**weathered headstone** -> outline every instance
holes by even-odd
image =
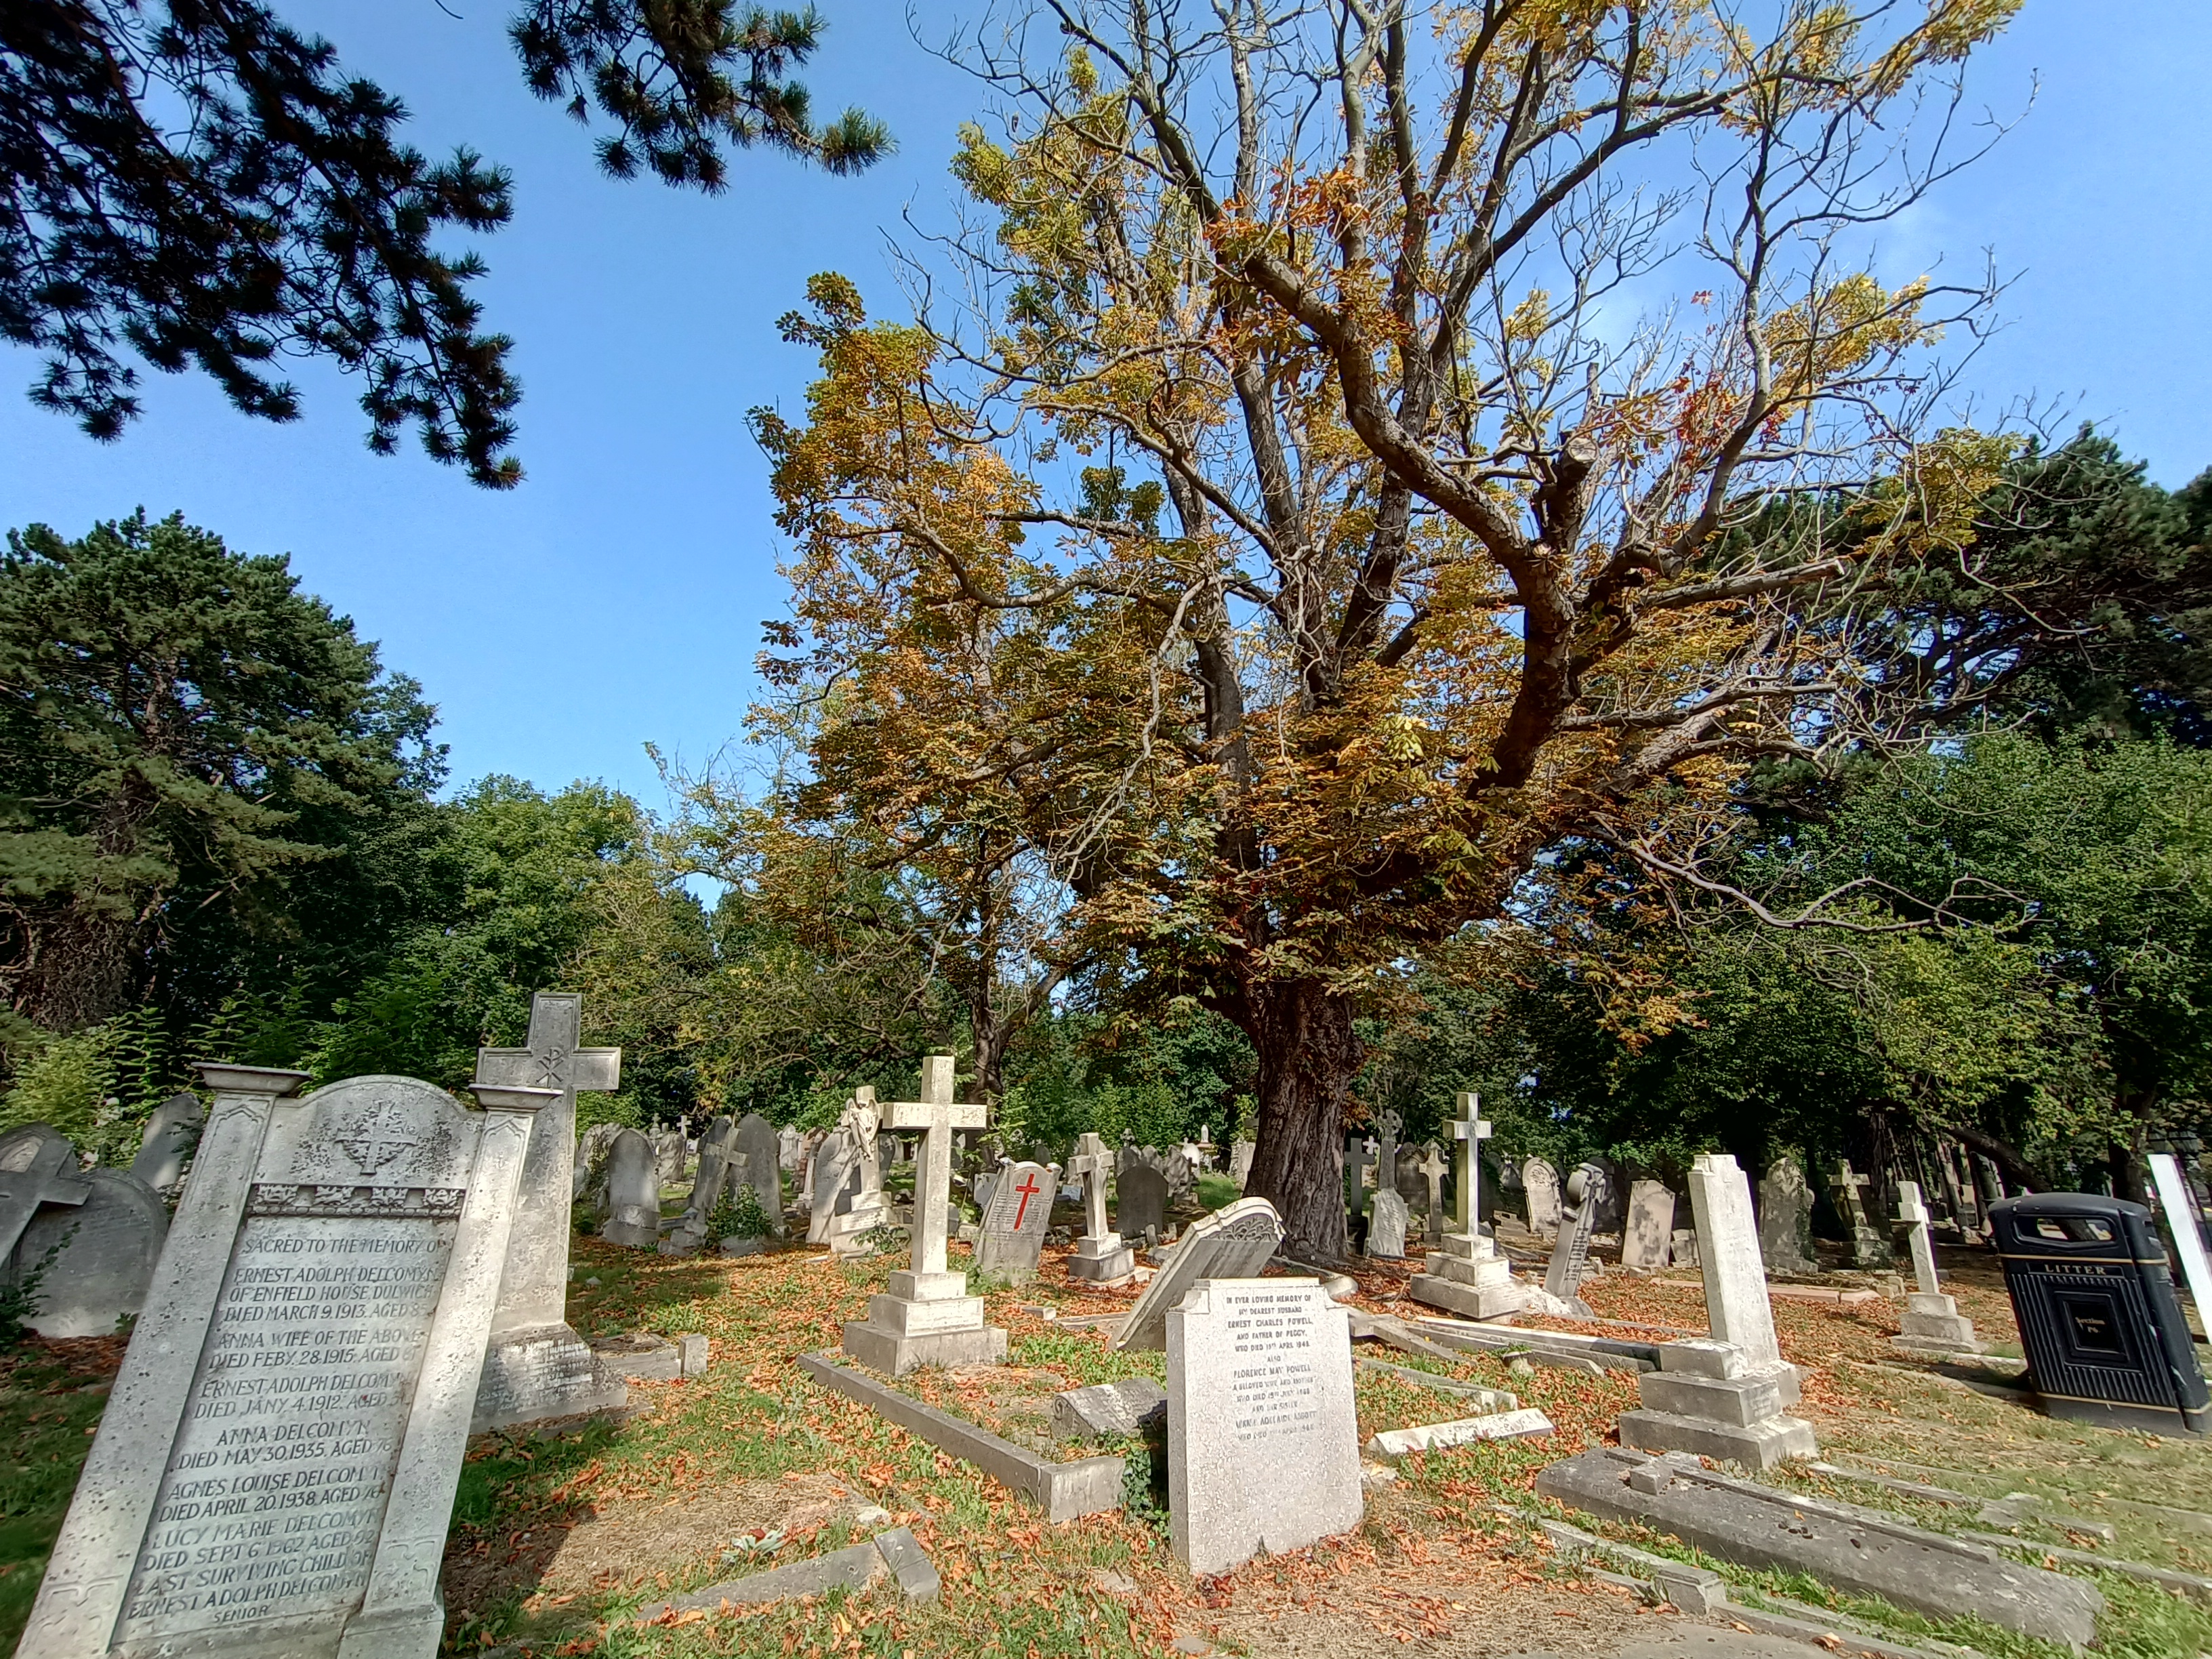
[[[1017,1163],[1004,1172],[982,1216],[975,1258],[977,1271],[1000,1274],[1020,1282],[1035,1274],[1049,1221],[1057,1170],[1031,1162]]]
[[[639,1249],[657,1249],[659,1235],[659,1181],[658,1159],[653,1142],[641,1131],[625,1127],[614,1138],[607,1157],[609,1205],[607,1219],[601,1229],[600,1237],[608,1243]]]
[[[1400,1260],[1405,1255],[1410,1218],[1407,1202],[1394,1188],[1387,1185],[1377,1189],[1371,1200],[1364,1254],[1373,1260]]]
[[[1195,1200],[1194,1170],[1190,1162],[1175,1152],[1146,1148],[1146,1158],[1167,1182],[1170,1205],[1193,1203]]]
[[[572,1176],[572,1196],[578,1201],[590,1200],[595,1212],[603,1216],[606,1206],[607,1158],[614,1139],[624,1127],[617,1122],[605,1121],[593,1125],[584,1133],[576,1149]]]
[[[1851,1236],[1851,1261],[1854,1267],[1863,1269],[1887,1269],[1893,1263],[1887,1237],[1871,1224],[1864,1201],[1865,1190],[1871,1185],[1871,1177],[1855,1171],[1849,1159],[1844,1159],[1831,1186],[1838,1208]]]
[[[1802,1168],[1794,1156],[1785,1154],[1771,1165],[1759,1184],[1758,1245],[1767,1271],[1803,1274],[1819,1270],[1811,1251],[1810,1220],[1813,1196]]]
[[[158,1193],[167,1193],[179,1184],[205,1115],[197,1096],[187,1091],[173,1095],[150,1115],[143,1130],[141,1148],[131,1165],[131,1173]]]
[[[923,1101],[890,1104],[889,1127],[924,1131],[917,1161],[911,1268],[890,1274],[889,1291],[870,1297],[868,1319],[845,1324],[842,1350],[863,1364],[896,1377],[922,1364],[995,1364],[1006,1356],[1006,1329],[984,1324],[984,1298],[969,1296],[966,1273],[949,1270],[946,1227],[955,1128],[981,1128],[986,1121],[986,1106],[953,1102],[954,1062],[951,1055],[929,1055],[922,1062]]]
[[[1971,1178],[1971,1168],[1965,1181],[1960,1179],[1960,1161],[1965,1158],[1964,1149],[1939,1136],[1935,1143],[1938,1164],[1956,1224],[1963,1237],[1981,1236],[1984,1229],[1978,1201]]]
[[[1971,1320],[1959,1313],[1954,1297],[1941,1291],[1926,1205],[1917,1182],[1907,1181],[1899,1182],[1899,1222],[1908,1229],[1908,1244],[1914,1268],[1917,1289],[1908,1296],[1900,1333],[1892,1344],[1908,1352],[1939,1355],[1985,1352],[1989,1345],[1978,1340]]]
[[[1676,1267],[1694,1268],[1701,1266],[1701,1257],[1697,1234],[1694,1230],[1677,1228],[1672,1233],[1672,1260]]]
[[[1230,1173],[1241,1193],[1249,1181],[1252,1161],[1256,1150],[1256,1142],[1239,1139],[1232,1144],[1231,1155]]]
[[[80,1206],[89,1196],[90,1183],[79,1171],[79,1158],[73,1143],[49,1125],[33,1123],[0,1134],[0,1260],[11,1254],[41,1206]]]
[[[1120,1233],[1108,1225],[1106,1189],[1113,1157],[1097,1134],[1087,1133],[1079,1137],[1068,1170],[1081,1182],[1085,1215],[1085,1231],[1067,1262],[1071,1278],[1101,1284],[1119,1283],[1133,1274],[1134,1255]]]
[[[1347,1211],[1354,1229],[1365,1212],[1367,1177],[1374,1168],[1373,1143],[1355,1133],[1346,1135],[1345,1162]]]
[[[684,1212],[659,1247],[663,1255],[692,1254],[709,1243],[710,1221],[733,1172],[735,1123],[727,1115],[714,1117],[699,1143],[695,1176]]]
[[[1146,1285],[1114,1337],[1112,1346],[1118,1350],[1159,1350],[1164,1346],[1166,1314],[1194,1284],[1204,1278],[1242,1278],[1256,1276],[1281,1246],[1282,1229],[1279,1218],[1267,1200],[1256,1198],[1242,1199],[1200,1219],[1169,1253],[1165,1263]]]
[[[862,1117],[872,1115],[879,1125],[874,1088],[862,1085],[847,1098],[837,1124],[813,1149],[807,1179],[810,1193],[808,1243],[827,1243],[833,1223],[850,1210],[864,1183],[863,1164],[875,1160],[872,1129],[864,1137]]]
[[[1555,1237],[1562,1223],[1559,1172],[1546,1160],[1531,1158],[1522,1162],[1521,1174],[1526,1199],[1528,1224],[1531,1231],[1541,1238]]]
[[[1586,1316],[1591,1311],[1580,1301],[1579,1288],[1589,1270],[1589,1245],[1609,1182],[1603,1169],[1593,1163],[1583,1163],[1568,1178],[1567,1196],[1575,1206],[1573,1215],[1564,1219],[1547,1269],[1545,1288],[1547,1294],[1567,1304],[1576,1313]]]
[[[1376,1114],[1376,1135],[1373,1146],[1377,1190],[1395,1190],[1399,1147],[1397,1137],[1402,1126],[1402,1116],[1395,1110],[1382,1109]]]
[[[321,1659],[429,1659],[443,1632],[439,1571],[531,1134],[531,1119],[557,1091],[477,1085],[483,1110],[471,1112],[433,1085],[393,1076],[352,1079],[279,1105],[303,1079],[299,1073],[203,1065],[215,1099],[189,1182],[18,1650],[47,1659],[162,1653],[299,1655]]]
[[[1622,1444],[1650,1452],[1687,1451],[1764,1470],[1787,1457],[1814,1455],[1817,1449],[1811,1425],[1785,1413],[1799,1397],[1799,1372],[1780,1358],[1747,1176],[1729,1154],[1706,1154],[1695,1158],[1688,1180],[1700,1250],[1711,1336],[1659,1344],[1660,1369],[1640,1376],[1641,1409],[1622,1414],[1619,1425]]]
[[[15,1285],[53,1251],[38,1285],[36,1310],[24,1320],[31,1328],[49,1338],[112,1335],[122,1318],[141,1312],[169,1224],[167,1207],[150,1185],[129,1172],[96,1167],[86,1172],[87,1193],[80,1206],[45,1206],[36,1213],[6,1262],[6,1281]]]
[[[2172,1153],[2154,1152],[2148,1155],[2154,1184],[2184,1273],[2184,1277],[2202,1321],[2212,1321],[2212,1261],[2208,1261],[2197,1196],[2183,1170]],[[1931,1283],[1922,1285],[1923,1291],[1934,1288]]]
[[[627,1401],[627,1384],[595,1361],[588,1346],[566,1321],[568,1255],[573,1227],[577,1097],[581,1092],[609,1092],[620,1086],[620,1048],[580,1047],[581,997],[577,994],[539,992],[533,996],[526,1044],[520,1048],[480,1048],[474,1078],[479,1085],[553,1090],[556,1097],[533,1118],[472,1425],[472,1432],[620,1407]],[[652,1206],[657,1231],[658,1193]]]
[[[752,1190],[774,1236],[780,1236],[783,1226],[783,1199],[780,1170],[783,1167],[783,1136],[760,1115],[750,1112],[738,1122],[732,1141],[733,1154],[744,1159],[739,1182]]]
[[[1171,1547],[1194,1577],[1225,1572],[1263,1553],[1288,1553],[1358,1526],[1364,1515],[1347,1315],[1311,1278],[1196,1279],[1164,1316],[1168,1380],[1167,1437]]]
[[[842,1193],[830,1215],[817,1217],[822,1224],[822,1236],[835,1255],[848,1258],[873,1254],[875,1247],[868,1236],[890,1222],[890,1201],[882,1185],[882,1168],[878,1148],[882,1114],[872,1087],[857,1088],[843,1111],[833,1139],[840,1146],[839,1157],[849,1164],[854,1171],[848,1190]]]
[[[679,1184],[689,1170],[689,1148],[685,1136],[680,1128],[665,1127],[653,1131],[650,1136],[656,1154],[659,1183],[663,1189]]]
[[[1435,1141],[1425,1144],[1423,1158],[1418,1167],[1425,1189],[1425,1233],[1427,1240],[1435,1241],[1443,1237],[1445,1230],[1444,1211],[1442,1196],[1442,1178],[1450,1168]]]
[[[1150,1235],[1156,1239],[1164,1228],[1169,1192],[1164,1176],[1149,1164],[1139,1163],[1125,1166],[1115,1179],[1115,1231],[1124,1239],[1133,1242]]]
[[[1663,1182],[1645,1178],[1632,1182],[1622,1245],[1622,1267],[1632,1272],[1653,1272],[1668,1266],[1675,1206],[1674,1194]]]
[[[1439,1240],[1439,1249],[1427,1255],[1425,1273],[1413,1276],[1407,1292],[1417,1300],[1470,1318],[1486,1319],[1525,1307],[1528,1303],[1528,1288],[1515,1282],[1510,1260],[1499,1252],[1494,1238],[1482,1231],[1480,1205],[1481,1146],[1492,1133],[1492,1125],[1480,1116],[1479,1096],[1469,1091],[1458,1096],[1458,1115],[1451,1121],[1455,1170],[1453,1218]]]

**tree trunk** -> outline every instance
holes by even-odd
[[[1285,1251],[1298,1258],[1331,1263],[1343,1260],[1346,1249],[1342,1146],[1345,1108],[1364,1055],[1353,1026],[1354,1002],[1347,996],[1331,993],[1317,980],[1264,981],[1245,987],[1239,1012],[1258,1057],[1258,1131],[1247,1194],[1265,1197],[1276,1206],[1285,1226]]]
[[[2019,1150],[2002,1139],[1968,1125],[1946,1124],[1942,1130],[1964,1144],[1971,1151],[1990,1158],[2006,1178],[2036,1193],[2046,1189],[2050,1181]]]

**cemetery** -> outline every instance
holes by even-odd
[[[127,1659],[2212,1659],[2212,351],[2202,205],[2212,9],[2173,0],[1743,5],[1717,0],[1025,0],[760,7],[732,0],[9,0],[0,40],[0,1656]]]

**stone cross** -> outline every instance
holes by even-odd
[[[27,1131],[0,1156],[0,1259],[12,1252],[41,1204],[82,1206],[91,1191],[91,1181],[77,1173],[75,1147],[58,1133],[33,1125],[42,1134]]]
[[[951,1055],[927,1055],[922,1063],[922,1102],[890,1103],[886,1124],[890,1127],[923,1131],[917,1155],[912,1269],[915,1273],[942,1273],[947,1271],[946,1207],[949,1202],[954,1130],[981,1128],[987,1121],[987,1107],[981,1103],[956,1104],[952,1099],[954,1060]]]
[[[1838,1174],[1832,1184],[1845,1212],[1846,1218],[1856,1231],[1866,1229],[1869,1224],[1863,1201],[1863,1191],[1871,1186],[1871,1177],[1854,1171],[1849,1159],[1840,1161]]]
[[[1480,1177],[1480,1143],[1492,1135],[1493,1125],[1480,1118],[1478,1093],[1468,1091],[1458,1095],[1459,1116],[1451,1122],[1456,1178],[1455,1225],[1459,1233],[1471,1237],[1478,1234],[1480,1221],[1479,1182]]]
[[[1104,1237],[1111,1230],[1108,1224],[1106,1193],[1107,1179],[1113,1169],[1113,1156],[1096,1133],[1086,1133],[1079,1138],[1075,1152],[1069,1160],[1067,1173],[1081,1180],[1085,1207],[1085,1233],[1091,1237]]]
[[[565,1324],[568,1241],[572,1229],[576,1096],[580,1092],[607,1092],[619,1088],[621,1054],[619,1048],[580,1048],[580,994],[539,992],[533,996],[526,1043],[520,1048],[479,1048],[474,1083],[489,1086],[557,1090],[560,1097],[534,1114],[492,1328],[495,1335],[510,1329]]]
[[[1363,1140],[1356,1135],[1347,1135],[1346,1158],[1348,1207],[1354,1219],[1364,1212],[1365,1172],[1373,1166],[1372,1144]]]
[[[1917,1182],[1902,1181],[1898,1183],[1899,1212],[1898,1220],[1909,1228],[1909,1244],[1917,1289],[1923,1293],[1932,1294],[1939,1291],[1938,1275],[1929,1231],[1929,1214]]]
[[[1431,1141],[1425,1146],[1425,1155],[1418,1168],[1425,1178],[1427,1194],[1427,1226],[1430,1237],[1433,1239],[1442,1235],[1444,1224],[1440,1181],[1449,1167],[1442,1156],[1437,1142]]]

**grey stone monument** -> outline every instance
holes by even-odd
[[[1837,1206],[1851,1233],[1851,1262],[1856,1268],[1875,1270],[1888,1268],[1893,1263],[1887,1237],[1870,1224],[1864,1200],[1865,1190],[1871,1185],[1871,1176],[1855,1172],[1849,1159],[1843,1159],[1831,1187]]]
[[[695,1176],[684,1215],[659,1246],[662,1254],[680,1255],[694,1253],[709,1243],[709,1222],[732,1177],[736,1124],[727,1115],[714,1117],[700,1140]]]
[[[917,1163],[910,1269],[891,1273],[888,1291],[871,1297],[867,1320],[845,1324],[842,1350],[863,1364],[896,1377],[922,1364],[995,1364],[1006,1356],[1007,1336],[1004,1328],[986,1326],[984,1298],[969,1296],[966,1273],[949,1270],[946,1226],[955,1130],[982,1128],[988,1115],[985,1105],[953,1103],[954,1061],[951,1055],[929,1055],[923,1060],[923,1102],[891,1103],[889,1127],[924,1132]]]
[[[1553,1237],[1560,1229],[1562,1217],[1559,1174],[1547,1160],[1529,1158],[1520,1167],[1526,1202],[1528,1229],[1539,1237]]]
[[[1346,1135],[1345,1163],[1347,1211],[1352,1225],[1355,1228],[1366,1210],[1367,1176],[1375,1168],[1375,1144],[1354,1133]]]
[[[1410,1219],[1408,1206],[1395,1188],[1386,1185],[1378,1188],[1371,1200],[1364,1254],[1373,1260],[1398,1260],[1405,1257]]]
[[[1813,1196],[1802,1168],[1795,1158],[1786,1154],[1771,1164],[1759,1183],[1758,1242],[1768,1271],[1807,1274],[1819,1270],[1811,1251],[1810,1217]]]
[[[303,1659],[432,1659],[445,1623],[438,1576],[536,1111],[557,1098],[557,1091],[477,1085],[478,1112],[426,1083],[395,1076],[349,1079],[294,1103],[299,1073],[204,1064],[214,1101],[186,1189],[17,1651],[51,1659],[172,1654],[301,1656]]]
[[[1959,1313],[1954,1297],[1941,1291],[1925,1202],[1917,1182],[1907,1181],[1899,1182],[1899,1222],[1908,1229],[1908,1242],[1917,1288],[1908,1297],[1900,1334],[1892,1340],[1893,1346],[1922,1355],[1979,1354],[1986,1352],[1989,1345],[1978,1340],[1971,1320]]]
[[[1133,1242],[1149,1237],[1156,1240],[1164,1229],[1169,1193],[1165,1176],[1148,1164],[1136,1163],[1126,1165],[1115,1179],[1115,1230],[1122,1239]]]
[[[10,1255],[35,1215],[43,1206],[81,1206],[90,1195],[90,1182],[80,1171],[76,1146],[58,1131],[45,1124],[30,1124],[0,1135],[0,1260]]]
[[[1622,1246],[1622,1267],[1627,1271],[1641,1273],[1655,1272],[1668,1266],[1675,1206],[1674,1194],[1661,1182],[1641,1178],[1632,1184]]]
[[[1439,1249],[1427,1255],[1425,1273],[1413,1277],[1407,1293],[1419,1301],[1471,1319],[1490,1319],[1528,1305],[1528,1288],[1514,1281],[1510,1261],[1499,1251],[1493,1237],[1482,1231],[1480,1206],[1480,1146],[1493,1132],[1490,1122],[1480,1118],[1479,1096],[1463,1091],[1458,1097],[1458,1115],[1452,1122],[1455,1169],[1454,1218],[1439,1240]]]
[[[187,1091],[174,1094],[150,1115],[143,1131],[141,1148],[131,1165],[131,1173],[155,1191],[165,1194],[179,1185],[205,1114],[197,1096]]]
[[[1547,1295],[1565,1304],[1577,1315],[1589,1316],[1592,1311],[1580,1300],[1579,1287],[1588,1273],[1589,1246],[1609,1184],[1604,1170],[1595,1163],[1583,1163],[1568,1178],[1567,1196],[1576,1207],[1571,1221],[1564,1220],[1547,1269],[1545,1289]]]
[[[982,1215],[974,1260],[977,1271],[1001,1274],[1019,1284],[1034,1276],[1039,1262],[1057,1182],[1057,1167],[1021,1161],[1004,1171]]]
[[[1113,1158],[1098,1134],[1087,1133],[1079,1137],[1069,1165],[1069,1173],[1080,1180],[1085,1213],[1085,1231],[1067,1262],[1070,1278],[1097,1284],[1117,1284],[1129,1278],[1134,1272],[1134,1256],[1121,1234],[1109,1227],[1105,1190]]]
[[[882,1114],[873,1087],[861,1086],[847,1104],[831,1140],[841,1147],[838,1157],[854,1170],[848,1190],[842,1192],[833,1212],[822,1218],[823,1239],[839,1257],[852,1258],[875,1254],[870,1235],[891,1223],[891,1206],[883,1187],[879,1144]]]
[[[1785,1413],[1799,1399],[1799,1372],[1779,1356],[1747,1176],[1729,1154],[1698,1156],[1688,1177],[1699,1245],[1711,1336],[1659,1344],[1660,1368],[1639,1376],[1642,1407],[1619,1419],[1622,1444],[1648,1452],[1687,1451],[1764,1470],[1789,1457],[1811,1457],[1818,1449],[1811,1425]]]
[[[1240,1199],[1197,1222],[1172,1249],[1165,1263],[1146,1287],[1115,1334],[1111,1346],[1117,1350],[1158,1351],[1164,1346],[1167,1314],[1200,1279],[1245,1279],[1258,1274],[1281,1245],[1282,1228],[1279,1215],[1265,1198]]]
[[[689,1149],[685,1136],[680,1128],[665,1127],[653,1130],[648,1137],[655,1150],[659,1185],[664,1190],[680,1182],[689,1170]]]
[[[1242,1139],[1232,1142],[1229,1170],[1241,1193],[1248,1183],[1253,1158],[1256,1150],[1256,1143]]]
[[[1423,1158],[1418,1167],[1425,1188],[1425,1233],[1426,1239],[1432,1242],[1442,1238],[1445,1231],[1444,1210],[1442,1197],[1442,1178],[1450,1168],[1436,1141],[1425,1144]],[[1476,1167],[1479,1173],[1479,1159]]]
[[[589,1200],[596,1215],[603,1218],[606,1206],[606,1163],[612,1142],[623,1126],[615,1122],[605,1121],[592,1125],[581,1137],[575,1153],[572,1177],[572,1195],[575,1201]]]
[[[489,1086],[550,1090],[556,1097],[534,1117],[471,1431],[565,1417],[621,1407],[628,1401],[625,1381],[600,1364],[566,1319],[568,1271],[575,1188],[576,1103],[580,1092],[605,1093],[620,1087],[620,1048],[580,1047],[581,997],[576,994],[539,992],[534,995],[526,1045],[519,1048],[479,1048],[474,1081]],[[658,1194],[652,1207],[657,1237]]]
[[[599,1234],[608,1243],[639,1249],[657,1249],[659,1235],[659,1183],[658,1158],[652,1141],[637,1129],[623,1127],[613,1139],[608,1156],[609,1216]]]
[[[737,1124],[733,1141],[734,1152],[743,1160],[739,1182],[752,1190],[774,1236],[781,1236],[784,1208],[781,1175],[784,1156],[783,1136],[763,1117],[756,1113],[745,1115]]]
[[[1168,1378],[1167,1432],[1171,1548],[1194,1576],[1223,1573],[1260,1554],[1288,1553],[1358,1526],[1364,1513],[1347,1313],[1309,1278],[1197,1279],[1164,1316]]]
[[[15,1284],[54,1250],[39,1285],[37,1310],[25,1323],[49,1339],[113,1335],[121,1319],[142,1311],[168,1226],[168,1212],[161,1197],[144,1181],[125,1171],[95,1167],[85,1173],[88,1189],[81,1206],[44,1206],[35,1214],[6,1263],[6,1278]]]

